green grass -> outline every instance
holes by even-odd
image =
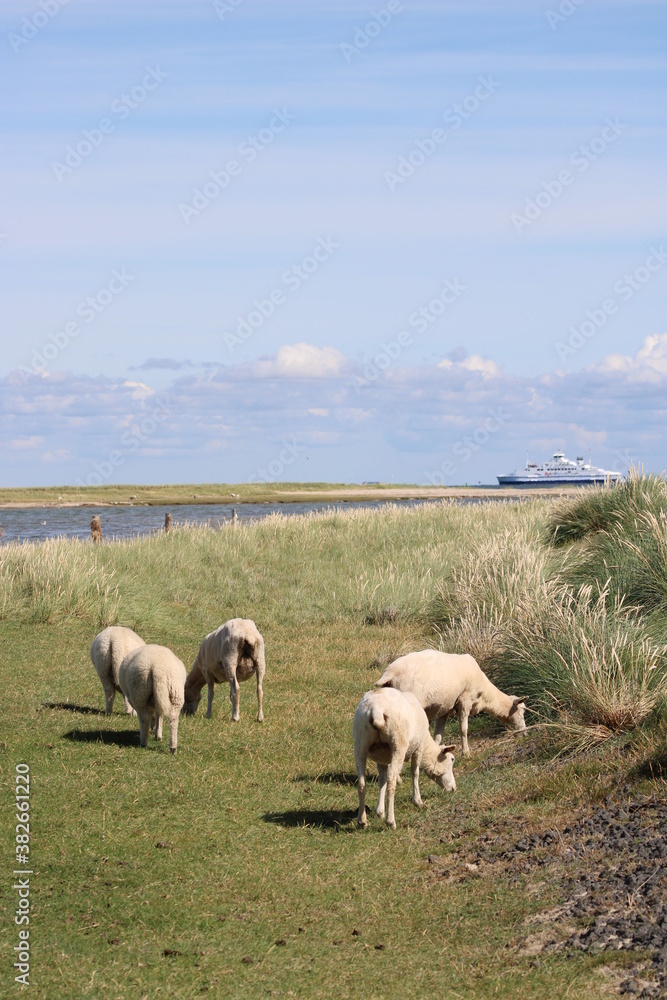
[[[460,850],[491,823],[543,830],[577,806],[600,800],[634,767],[636,781],[656,787],[661,731],[645,725],[618,739],[624,751],[554,761],[537,736],[533,754],[518,753],[526,746],[484,717],[471,723],[472,758],[456,760],[457,792],[448,796],[422,775],[423,811],[414,809],[405,777],[396,796],[397,832],[372,817],[368,831],[357,831],[351,720],[358,700],[379,675],[378,664],[399,651],[438,643],[437,624],[453,638],[467,610],[488,625],[487,605],[475,604],[468,551],[508,553],[503,572],[482,574],[478,596],[488,591],[500,624],[513,619],[525,596],[511,573],[524,574],[530,591],[553,570],[548,558],[535,567],[526,554],[538,545],[549,502],[534,501],[518,506],[394,508],[265,521],[216,531],[200,528],[97,546],[73,540],[0,548],[0,676],[4,720],[0,764],[5,791],[1,830],[9,874],[15,823],[11,797],[16,763],[28,762],[31,774],[32,952],[31,994],[38,997],[251,997],[406,996],[542,998],[572,990],[589,998],[607,995],[598,960],[579,955],[520,956],[516,944],[527,934],[524,918],[557,902],[558,887],[515,872],[451,883],[430,876],[427,856]],[[88,646],[101,625],[114,621],[134,627],[149,641],[167,643],[190,667],[202,635],[234,615],[253,617],[266,639],[265,724],[258,725],[252,681],[241,688],[241,723],[231,724],[227,691],[217,688],[212,717],[181,718],[177,757],[155,741],[140,749],[137,722],[122,715],[119,696],[112,719],[102,716],[103,691],[88,657]],[[0,900],[4,969],[0,994],[13,996],[8,957],[15,942],[14,895],[7,877]],[[469,583],[462,606],[456,606],[446,585]]]

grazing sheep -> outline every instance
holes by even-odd
[[[485,711],[519,732],[526,729],[524,715],[526,699],[504,694],[488,679],[472,656],[447,653],[428,649],[402,656],[389,665],[376,683],[376,688],[393,688],[414,693],[430,720],[435,720],[434,738],[438,741],[442,739],[446,718],[455,712],[459,720],[463,754],[468,755],[468,717]]]
[[[90,657],[103,686],[106,704],[105,711],[107,716],[112,714],[116,691],[122,693],[119,683],[119,669],[122,661],[127,654],[139,647],[145,645],[144,640],[128,627],[113,626],[105,629],[96,636],[92,643],[90,650]],[[128,715],[136,714],[125,696],[125,710]]]
[[[103,537],[101,523],[100,519],[98,515],[94,515],[91,521],[91,535],[93,543],[97,544],[97,543],[101,542]]]
[[[264,641],[253,620],[234,618],[206,636],[202,643],[186,682],[185,695],[185,712],[192,715],[196,712],[204,685],[208,683],[208,705],[206,717],[211,717],[215,683],[228,681],[230,685],[230,699],[232,703],[232,722],[240,719],[239,706],[240,692],[239,681],[245,681],[256,673],[258,709],[257,721],[262,722],[264,717],[262,706],[263,694],[262,683],[265,673]]]
[[[385,814],[385,793],[388,788],[387,824],[395,829],[394,803],[395,789],[403,763],[410,757],[413,783],[412,800],[417,807],[423,805],[419,789],[419,765],[444,790],[455,791],[456,784],[453,774],[453,746],[441,746],[431,737],[426,714],[414,695],[390,689],[368,691],[362,698],[355,712],[353,723],[354,744],[359,803],[358,824],[363,827],[367,824],[365,804],[366,764],[368,756],[377,763],[379,780],[379,797],[375,815],[383,819]]]
[[[120,665],[119,678],[121,689],[136,711],[139,721],[141,747],[147,746],[149,729],[155,728],[155,739],[162,740],[162,717],[168,717],[170,729],[170,749],[172,754],[176,753],[179,716],[184,703],[184,691],[186,676],[186,667],[169,648],[158,645],[143,645],[126,656]]]

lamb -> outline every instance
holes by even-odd
[[[168,717],[170,729],[170,749],[172,754],[176,753],[179,716],[185,700],[184,692],[186,676],[186,667],[171,650],[164,646],[144,644],[127,655],[122,661],[119,672],[119,681],[123,692],[136,711],[139,721],[141,747],[147,746],[149,729],[155,728],[155,739],[162,740],[162,717]]]
[[[376,683],[377,688],[394,688],[400,691],[414,693],[430,720],[435,720],[434,738],[438,741],[442,740],[446,718],[455,712],[458,716],[463,754],[469,756],[468,731],[468,717],[486,711],[507,726],[523,732],[526,728],[524,716],[526,699],[504,694],[485,675],[473,657],[467,654],[460,655],[427,649],[402,656],[389,665]]]
[[[93,515],[91,522],[91,535],[93,543],[97,544],[102,541],[103,537],[101,522],[98,515]]]
[[[413,783],[412,801],[417,806],[423,805],[419,789],[419,765],[443,789],[453,791],[457,788],[453,772],[453,746],[442,746],[430,737],[428,717],[414,695],[388,688],[366,692],[355,711],[353,722],[354,744],[359,803],[358,824],[364,828],[367,824],[365,803],[366,765],[368,756],[377,763],[379,780],[379,797],[375,815],[383,819],[385,815],[385,793],[388,789],[387,825],[395,829],[394,799],[396,786],[403,763],[410,757]]]
[[[208,705],[206,717],[211,717],[215,683],[228,681],[230,686],[230,698],[232,705],[232,721],[239,721],[240,681],[245,681],[256,673],[258,709],[257,722],[263,722],[263,691],[262,684],[265,673],[264,641],[254,622],[248,619],[234,618],[205,636],[186,682],[185,693],[185,712],[192,715],[196,712],[204,685],[208,683]]]
[[[103,686],[106,704],[105,709],[106,716],[112,714],[116,691],[122,693],[119,683],[119,669],[122,661],[126,655],[138,647],[145,645],[144,640],[128,627],[113,626],[105,629],[96,636],[90,648],[90,657]],[[125,710],[128,715],[135,715],[134,711],[125,697]]]

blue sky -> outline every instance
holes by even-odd
[[[5,0],[0,11],[6,145],[0,242],[5,307],[0,372],[0,478],[5,485],[98,482],[242,481],[249,478],[482,482],[560,447],[614,469],[637,461],[658,472],[666,467],[663,442],[667,372],[665,193],[665,6],[657,2],[380,0],[376,3],[255,0],[200,2]]]

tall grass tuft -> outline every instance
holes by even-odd
[[[539,543],[539,534],[533,521],[515,525],[473,544],[439,589],[432,611],[433,621],[440,635],[440,647],[449,651],[470,653],[489,673],[505,647],[507,627],[526,595],[542,588],[549,571],[549,555]]]
[[[637,609],[627,608],[618,597],[610,606],[607,592],[588,585],[574,592],[551,581],[543,587],[542,592],[525,598],[509,627],[505,650],[497,671],[504,684],[519,694],[529,695],[531,705],[546,715],[555,715],[574,725],[602,727],[612,733],[627,731],[641,724],[664,702],[667,695],[667,646],[655,642],[647,634]]]
[[[593,581],[604,587],[611,600],[616,595],[623,597],[627,603],[637,606],[646,614],[659,612],[667,617],[667,510],[656,513],[646,511],[608,530],[600,531],[567,550],[560,565],[559,576],[562,581],[576,588]]]
[[[88,619],[97,626],[104,627],[118,620],[120,601],[119,589],[114,580],[114,572],[101,566],[97,551],[89,544],[58,538],[38,543],[11,543],[0,548],[0,618],[17,618],[31,622],[55,623],[69,616]]]
[[[657,516],[667,508],[667,483],[663,477],[652,474],[643,474],[631,468],[628,478],[605,487],[594,486],[581,489],[575,494],[556,499],[552,504],[544,530],[544,541],[553,546],[560,546],[586,537],[601,531],[610,531],[620,526],[630,525],[637,517],[646,513],[652,513]]]

